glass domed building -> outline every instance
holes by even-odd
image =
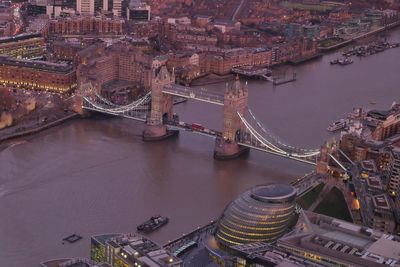
[[[295,199],[297,191],[294,187],[284,184],[273,184],[267,185],[256,186],[245,192],[227,206],[219,220],[215,232],[215,237],[217,241],[223,245],[228,246],[257,242],[273,242],[283,235],[295,220]]]

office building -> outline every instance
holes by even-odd
[[[136,1],[131,1],[127,9],[127,20],[138,21],[149,21],[150,19],[150,6],[143,2],[139,0],[134,0]]]
[[[28,59],[37,58],[43,56],[45,51],[45,43],[44,38],[40,35],[42,34],[35,33],[31,34],[22,34],[11,37],[6,37],[0,38],[0,54],[6,55],[17,58]]]
[[[122,13],[121,14],[122,10],[122,0],[113,0],[112,3],[112,11],[115,17],[116,16],[121,17]]]
[[[96,0],[77,0],[77,5],[76,3],[77,8],[77,12],[80,14],[85,15],[94,15],[94,10],[95,12],[94,5],[95,7],[94,2]]]
[[[183,266],[182,261],[151,240],[136,234],[104,234],[104,235],[91,236],[91,259],[100,262],[105,262],[113,266],[135,267],[138,266],[171,267],[178,267]]]
[[[294,214],[295,206],[294,200],[297,192],[291,185],[278,184],[257,186],[243,193],[235,200],[229,204],[219,220],[215,235],[216,240],[221,244],[227,246],[256,242],[271,242],[275,241],[286,232],[295,218]]]
[[[382,232],[315,213],[304,211],[301,215],[294,230],[278,240],[277,245],[279,249],[324,266],[369,267],[389,266],[396,267],[400,266],[400,238],[397,236],[386,234]]]
[[[389,156],[390,154],[389,161],[389,172],[388,170],[389,181],[387,189],[390,195],[394,196],[398,196],[399,195],[400,185],[400,147],[394,146],[391,150]]]
[[[76,73],[73,67],[67,64],[60,64],[43,61],[37,61],[18,59],[2,55],[4,56],[0,56],[0,84],[11,87],[32,90],[41,90],[59,93],[68,93],[74,90],[77,86],[76,79]]]

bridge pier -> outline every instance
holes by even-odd
[[[152,97],[151,109],[150,118],[146,121],[146,125],[142,137],[143,141],[157,141],[166,139],[170,137],[178,135],[179,131],[177,130],[169,130],[164,123],[167,121],[171,121],[173,117],[173,98],[171,95],[167,95],[162,92],[163,88],[167,86],[170,86],[175,83],[175,79],[174,72],[170,73],[164,65],[154,71],[153,76],[151,89]]]
[[[171,137],[177,136],[180,132],[177,130],[170,130],[164,125],[156,125],[146,124],[145,128],[143,132],[142,139],[144,141],[159,141],[164,140]]]
[[[215,143],[214,155],[214,159],[223,160],[234,159],[239,157],[249,152],[249,148],[241,146],[236,143],[227,141],[225,140],[221,137],[217,137]]]
[[[235,141],[238,133],[239,133],[243,127],[243,123],[239,117],[238,112],[243,115],[247,107],[248,95],[247,86],[242,86],[238,76],[237,76],[230,89],[227,85],[224,96],[224,124],[222,136],[218,136],[215,143],[214,156],[215,159],[231,159],[236,158],[240,156],[249,151],[249,148],[238,145]]]

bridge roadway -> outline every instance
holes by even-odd
[[[221,132],[214,130],[209,129],[199,125],[197,127],[193,127],[193,124],[185,123],[187,122],[177,121],[168,121],[164,123],[166,124],[169,129],[176,130],[182,130],[187,131],[214,138],[222,136],[222,132]]]
[[[222,95],[210,92],[203,88],[193,90],[192,88],[179,85],[174,85],[169,87],[163,87],[165,88],[161,91],[164,93],[170,95],[186,98],[198,100],[200,101],[218,105],[223,106],[224,104],[224,96]]]

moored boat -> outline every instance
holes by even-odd
[[[137,230],[146,233],[150,233],[161,227],[165,225],[169,222],[169,219],[167,217],[163,217],[159,215],[158,215],[151,217],[149,220],[137,226]]]
[[[339,120],[334,122],[330,124],[327,128],[328,131],[333,132],[338,130],[343,129],[346,127],[347,123],[345,119],[341,119]]]
[[[342,58],[344,59],[340,59],[338,60],[338,64],[343,66],[344,65],[348,65],[353,63],[353,60],[349,58]]]

